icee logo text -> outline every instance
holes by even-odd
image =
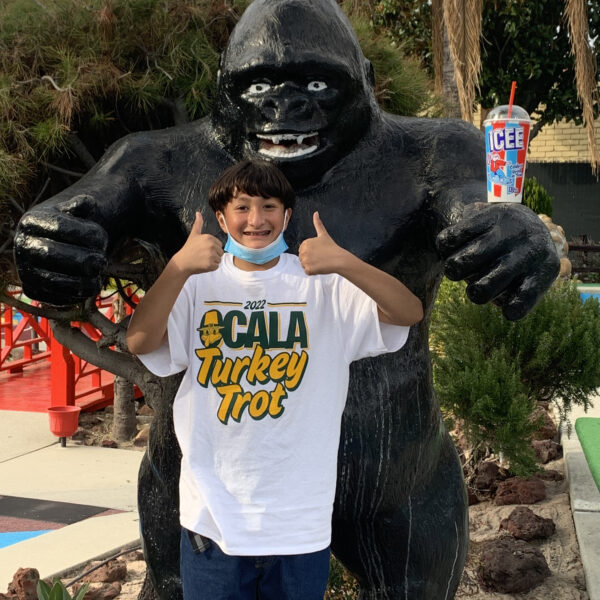
[[[504,128],[494,128],[487,131],[489,147],[491,151],[512,150],[520,150],[524,148],[524,129],[521,127],[508,127]]]

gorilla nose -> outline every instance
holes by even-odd
[[[269,98],[262,104],[261,111],[263,116],[271,120],[284,121],[290,118],[302,118],[309,117],[311,113],[311,103],[307,98],[300,95],[296,95],[289,97]]]

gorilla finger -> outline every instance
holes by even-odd
[[[82,219],[88,219],[95,209],[96,202],[94,198],[87,194],[82,194],[75,196],[68,200],[60,203],[58,207],[60,211]]]
[[[18,227],[18,236],[31,237],[43,237],[88,248],[95,248],[106,251],[108,244],[108,236],[104,228],[92,221],[84,221],[68,214],[64,214],[49,210],[37,210],[25,215],[21,220]]]
[[[501,237],[498,230],[494,229],[465,245],[447,259],[444,268],[445,275],[450,279],[455,281],[468,278],[481,272],[488,270],[498,259],[503,254],[508,251],[508,242]]]
[[[514,291],[508,294],[502,306],[503,315],[509,320],[514,321],[525,317],[536,304],[546,291],[547,287],[543,283],[541,284],[537,275],[532,275],[524,278]]]
[[[504,263],[500,263],[493,267],[492,270],[479,277],[472,277],[466,289],[467,297],[475,304],[483,304],[501,298],[505,291],[509,289],[520,274],[520,270]]]
[[[32,238],[28,237],[20,241],[15,254],[22,263],[28,263],[37,268],[59,272],[69,275],[99,276],[106,269],[107,260],[104,254],[69,244],[66,244],[45,238]]]
[[[438,251],[442,258],[446,258],[455,251],[471,241],[489,231],[494,224],[493,220],[482,218],[481,219],[479,213],[476,217],[464,219],[457,224],[446,228],[439,233],[436,239],[436,244]]]
[[[102,287],[102,277],[85,278],[49,271],[36,270],[30,272],[26,272],[21,275],[24,292],[31,298],[46,303],[58,306],[66,306],[75,304],[97,295]]]

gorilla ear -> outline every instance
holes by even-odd
[[[365,71],[367,75],[367,79],[373,89],[375,86],[375,77],[374,68],[371,62],[367,59],[365,59]]]

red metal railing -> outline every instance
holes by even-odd
[[[12,373],[21,372],[23,367],[33,363],[50,357],[50,327],[47,319],[36,317],[28,313],[0,303],[0,335],[2,340],[0,352],[0,371],[6,370]],[[22,356],[11,359],[11,354],[20,354],[19,350],[22,350]],[[10,295],[19,296],[19,291],[11,291]],[[42,343],[47,347],[43,350],[39,350]]]
[[[22,372],[23,368],[42,360],[49,360],[51,371],[51,406],[79,405],[85,410],[100,409],[112,403],[114,395],[114,376],[77,356],[58,342],[52,333],[47,319],[33,316],[25,311],[0,303],[0,328],[1,336],[0,371],[4,370],[13,373]],[[88,323],[72,323],[92,340],[97,341],[101,336],[100,332]],[[107,318],[114,320],[112,300],[98,298],[97,305],[99,309]],[[21,290],[13,290],[11,294],[18,297]],[[126,305],[126,313],[131,314],[131,308]],[[140,391],[136,388],[136,398],[141,395]],[[14,357],[15,353],[19,355],[22,347],[22,356]],[[39,349],[45,343],[46,349]]]

